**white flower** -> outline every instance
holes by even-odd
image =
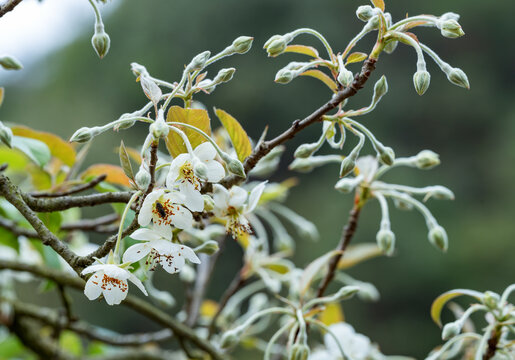
[[[138,222],[140,226],[146,226],[152,221],[155,227],[160,228],[160,232],[164,233],[170,230],[170,225],[180,229],[186,229],[191,227],[193,223],[193,217],[189,209],[195,211],[194,207],[187,198],[183,196],[180,192],[174,191],[168,192],[164,189],[159,189],[153,191],[147,195],[143,203],[138,216]]]
[[[214,192],[213,199],[215,204],[214,211],[216,216],[227,220],[226,225],[226,229],[235,238],[244,234],[253,232],[247,219],[244,215],[250,213],[255,209],[262,194],[265,188],[266,181],[256,186],[249,194],[246,190],[238,186],[234,186],[229,190],[218,184],[213,184]]]
[[[119,304],[126,298],[128,291],[128,280],[135,284],[145,295],[148,295],[141,281],[132,273],[116,264],[95,264],[86,268],[82,271],[82,275],[94,273],[88,280],[85,286],[84,293],[89,300],[93,300],[98,298],[102,293],[108,305],[115,305]]]
[[[200,189],[201,189],[200,182],[201,178],[206,181],[215,183],[221,180],[225,175],[225,171],[221,163],[215,160],[216,154],[216,150],[208,141],[199,145],[194,149],[193,154],[185,153],[178,155],[172,162],[166,180],[166,186],[172,191],[176,185],[178,185],[180,193],[187,197],[193,207],[187,206],[193,211],[203,211],[204,207],[204,203]]]
[[[152,264],[154,269],[156,263],[160,263],[166,272],[173,274],[181,271],[185,264],[185,258],[193,263],[199,264],[200,260],[192,249],[187,246],[173,243],[169,240],[170,236],[161,232],[151,229],[142,228],[135,231],[130,237],[145,242],[133,245],[127,249],[123,255],[123,263],[133,263],[138,261],[148,255],[147,264]]]
[[[370,358],[371,355],[375,353],[374,348],[369,338],[361,334],[356,333],[351,325],[344,323],[337,323],[329,326],[330,331],[338,338],[341,347],[348,358],[355,360],[364,360]],[[338,360],[343,359],[337,343],[333,337],[327,333],[324,336],[325,349],[317,349],[309,356],[309,360]]]
[[[378,164],[379,166],[378,160],[374,157],[369,155],[367,156],[361,157],[356,161],[356,165],[359,175],[363,177],[363,181],[370,183],[373,179],[378,169]]]

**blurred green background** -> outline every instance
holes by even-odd
[[[422,98],[415,93],[412,82],[416,59],[413,49],[402,45],[391,55],[383,54],[368,86],[348,102],[353,109],[368,105],[374,81],[385,73],[389,84],[389,92],[374,112],[361,119],[385,145],[393,146],[398,156],[411,156],[423,149],[432,149],[441,155],[442,165],[428,172],[410,169],[393,170],[386,180],[416,186],[439,184],[447,186],[455,192],[455,202],[430,202],[429,207],[449,235],[450,245],[448,254],[442,255],[428,243],[425,223],[417,213],[392,210],[392,229],[397,234],[398,251],[394,257],[376,259],[352,269],[351,274],[358,279],[374,283],[382,295],[378,303],[365,303],[355,299],[345,304],[344,310],[348,321],[379,344],[384,354],[404,354],[421,358],[440,342],[440,330],[430,321],[429,310],[432,300],[442,292],[454,288],[500,291],[514,281],[515,225],[515,166],[515,127],[513,19],[515,4],[512,0],[480,1],[427,1],[389,0],[386,7],[396,21],[408,14],[458,12],[466,35],[459,39],[442,38],[436,29],[422,28],[414,31],[421,41],[433,48],[444,60],[466,71],[471,85],[470,92],[452,85],[429,58],[428,69],[432,75],[430,88]],[[270,136],[278,134],[295,119],[305,117],[328,99],[331,94],[324,85],[310,78],[299,78],[286,87],[273,82],[276,70],[301,56],[287,54],[275,59],[267,58],[261,45],[272,35],[303,27],[315,28],[326,36],[337,52],[363,27],[354,14],[356,7],[367,1],[322,0],[316,1],[270,0],[250,1],[170,0],[124,1],[105,22],[112,41],[111,52],[100,62],[90,45],[93,23],[76,42],[48,56],[6,89],[7,95],[2,111],[2,119],[53,132],[67,138],[79,127],[100,125],[141,107],[147,101],[128,66],[133,61],[144,64],[152,75],[170,81],[178,81],[184,65],[196,54],[207,49],[215,52],[222,49],[240,35],[255,36],[255,46],[247,55],[230,57],[216,64],[210,72],[214,74],[217,68],[234,66],[238,69],[232,82],[219,87],[209,96],[202,94],[196,97],[210,109],[215,105],[234,115],[255,139],[268,124]],[[315,174],[299,175],[286,170],[293,151],[300,143],[313,141],[319,137],[319,126],[313,126],[289,143],[281,169],[272,179],[279,181],[296,175],[302,182],[291,191],[287,204],[318,225],[322,238],[318,244],[298,242],[295,261],[300,266],[335,246],[352,203],[352,197],[339,194],[332,188],[338,177],[338,167],[330,166],[316,170]],[[135,127],[121,134],[109,133],[97,138],[88,159],[92,162],[119,163],[114,148],[122,138],[129,146],[138,146],[144,139],[145,127]],[[231,243],[210,290],[210,297],[217,300],[240,263],[237,246]],[[380,219],[377,203],[371,202],[364,210],[354,242],[374,242]],[[111,309],[112,318],[94,317],[104,325],[118,323],[123,331],[142,330],[123,307]],[[374,40],[372,36],[357,46],[356,51],[369,51]],[[102,310],[102,304],[84,304],[84,309]],[[311,38],[304,36],[298,42],[319,46]],[[172,292],[180,297],[181,288]],[[359,64],[351,69],[358,72]]]

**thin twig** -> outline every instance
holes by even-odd
[[[22,0],[9,0],[7,3],[0,7],[0,17],[2,17],[7,13],[13,10]]]
[[[482,358],[484,360],[488,360],[494,357],[497,351],[497,347],[500,340],[501,334],[501,333],[498,328],[494,328],[492,331],[487,343],[488,345],[487,349]]]
[[[70,189],[65,191],[55,192],[34,192],[28,194],[35,198],[52,198],[65,196],[74,194],[85,191],[94,187],[107,178],[106,173],[97,177],[86,183],[78,185]]]
[[[8,230],[17,236],[24,236],[30,238],[39,238],[39,236],[37,232],[31,229],[24,228],[17,225],[14,221],[0,217],[0,227]]]

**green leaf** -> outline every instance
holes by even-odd
[[[441,321],[441,312],[445,304],[449,301],[459,296],[465,295],[473,297],[480,301],[482,300],[483,294],[479,292],[473,290],[463,289],[455,289],[446,292],[437,297],[433,302],[431,308],[431,317],[436,324],[441,327],[442,326]]]
[[[69,143],[58,136],[51,133],[39,131],[34,130],[30,128],[22,126],[15,126],[10,129],[13,131],[13,135],[29,138],[41,141],[47,145],[50,151],[51,155],[61,160],[64,164],[68,166],[72,166],[75,162],[76,156],[76,152],[73,146]]]
[[[319,58],[319,55],[318,51],[314,48],[310,46],[300,45],[290,45],[286,47],[285,52],[289,52],[307,55],[312,57],[315,58]]]
[[[2,228],[0,228],[0,245],[8,246],[8,247],[12,248],[18,252],[19,252],[19,243],[16,236],[13,233],[6,229]]]
[[[187,109],[177,106],[171,106],[167,115],[167,122],[175,122],[187,124],[194,126],[209,135],[211,134],[210,118],[206,110],[200,109]],[[172,156],[175,157],[182,153],[186,153],[187,149],[181,136],[171,129],[165,141],[167,149]],[[193,149],[207,140],[196,131],[178,125],[174,125],[185,133],[190,142]]]
[[[339,250],[333,250],[312,261],[304,270],[301,276],[299,287],[300,289],[300,295],[303,296],[310,287],[312,283],[315,278],[331,259],[333,257],[343,252]]]
[[[348,56],[346,61],[346,65],[352,63],[360,62],[366,59],[369,56],[365,53],[359,52],[354,52]]]
[[[49,149],[46,144],[38,140],[24,137],[13,136],[12,143],[12,147],[16,148],[23,152],[24,154],[41,167],[45,165],[49,162],[51,158],[51,154]]]
[[[63,331],[59,339],[59,344],[61,348],[67,352],[72,354],[78,356],[82,355],[83,351],[82,344],[80,337],[76,334],[70,331]]]
[[[134,175],[131,163],[129,157],[129,155],[124,145],[123,140],[122,140],[119,148],[119,152],[120,162],[123,170],[129,179],[134,179]]]
[[[326,74],[319,70],[312,70],[314,69],[303,72],[300,76],[310,76],[315,78],[321,81],[331,89],[331,91],[336,92],[337,90],[337,84]]]
[[[14,149],[10,149],[6,147],[0,147],[0,163],[5,164],[3,163],[8,163],[8,169],[12,171],[17,171],[24,170],[29,162],[27,158],[23,153],[18,150]]]
[[[45,225],[51,232],[56,233],[60,230],[62,219],[60,212],[48,212],[44,213],[38,213],[38,217],[42,220]]]
[[[214,110],[217,116],[224,127],[227,131],[231,140],[231,142],[237,154],[240,161],[244,161],[252,152],[252,147],[248,135],[236,119],[222,109],[215,109]]]

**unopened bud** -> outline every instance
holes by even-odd
[[[155,139],[168,137],[167,136],[169,132],[169,128],[164,119],[164,117],[163,108],[158,111],[157,119],[149,126],[149,131]]]
[[[354,190],[354,189],[359,183],[359,181],[355,180],[358,178],[341,178],[335,185],[335,189],[343,193],[349,193]]]
[[[234,158],[223,152],[219,155],[226,164],[228,169],[231,173],[244,178],[246,177],[245,171],[242,163],[236,158]]]
[[[351,173],[354,169],[356,165],[355,159],[351,156],[347,156],[341,163],[340,170],[340,178],[342,178],[346,176]]]
[[[289,353],[288,360],[307,360],[309,356],[310,352],[310,350],[306,343],[295,343],[291,348]]]
[[[236,53],[240,54],[244,54],[249,51],[252,46],[253,41],[254,37],[245,36],[241,36],[234,40],[232,44],[232,48]]]
[[[131,71],[132,71],[134,75],[138,77],[144,75],[142,76],[148,75],[148,72],[144,66],[139,64],[135,62],[132,62],[131,65]]]
[[[427,194],[425,198],[426,199],[430,197],[432,197],[439,200],[454,200],[455,197],[453,192],[449,189],[443,186],[437,185],[436,186],[432,186],[430,191]]]
[[[383,229],[379,230],[376,236],[377,245],[381,250],[384,253],[388,256],[392,256],[394,252],[395,248],[395,234],[389,229]]]
[[[367,5],[363,5],[358,7],[356,11],[356,15],[358,18],[364,22],[366,22],[372,18],[375,14],[374,10],[371,6]]]
[[[207,165],[199,159],[198,158],[194,158],[193,162],[193,166],[195,174],[196,175],[203,180],[207,180],[207,176],[208,170]]]
[[[428,236],[429,242],[435,246],[435,247],[444,252],[446,252],[448,248],[448,239],[447,234],[444,228],[439,225],[434,225],[430,230]]]
[[[416,91],[419,95],[423,95],[426,91],[428,88],[430,84],[430,74],[428,71],[424,70],[419,70],[414,74],[413,78],[414,86]]]
[[[384,95],[386,94],[388,90],[388,86],[387,81],[385,76],[384,75],[375,83],[374,87],[374,91],[373,100],[376,102]]]
[[[95,32],[91,40],[92,45],[95,51],[101,60],[108,52],[110,47],[110,39],[108,34],[104,30],[104,25],[101,23],[97,23],[95,26]]]
[[[395,159],[395,155],[394,150],[390,147],[381,147],[379,150],[380,161],[384,164],[390,166],[392,165]]]
[[[442,36],[449,38],[457,38],[462,36],[465,34],[461,27],[461,26],[456,20],[452,19],[448,19],[443,21],[440,23],[440,28]]]
[[[484,305],[486,305],[489,309],[494,310],[498,308],[499,306],[500,297],[498,294],[491,291],[486,291],[484,294],[482,301]]]
[[[439,155],[436,153],[430,150],[423,150],[416,155],[415,164],[417,168],[422,169],[430,169],[440,164]]]
[[[318,143],[309,143],[307,144],[303,144],[298,147],[294,153],[294,157],[297,158],[306,158],[310,156],[316,151],[318,147]]]
[[[265,44],[264,46],[267,52],[269,57],[275,57],[281,54],[285,51],[288,44],[288,39],[284,36],[279,35],[275,35],[269,39]]]
[[[296,72],[293,71],[287,68],[279,70],[276,74],[275,79],[274,81],[281,84],[286,84],[292,81],[296,76]]]
[[[340,84],[346,87],[348,87],[352,82],[354,78],[353,72],[349,70],[344,67],[342,67],[338,75],[337,79]]]
[[[203,69],[211,54],[210,51],[205,51],[195,56],[188,65],[187,68],[188,71],[199,71]]]
[[[385,45],[384,50],[387,54],[392,54],[395,50],[397,48],[398,42],[399,41],[390,41]]]
[[[13,135],[12,131],[9,127],[5,126],[0,120],[0,141],[10,148],[11,148],[12,139]]]
[[[11,56],[3,56],[1,57],[0,58],[0,66],[7,70],[19,70],[23,68],[22,64],[15,57]]]
[[[83,127],[79,129],[72,135],[72,136],[69,141],[72,142],[84,143],[89,141],[94,137],[96,136],[102,132],[100,127],[93,127],[91,128],[87,127]]]
[[[209,240],[204,243],[196,248],[195,247],[195,252],[198,253],[203,253],[208,255],[212,255],[219,251],[219,246],[217,242],[213,240]]]
[[[349,285],[341,288],[335,294],[331,296],[332,300],[331,302],[338,302],[347,299],[351,297],[360,291],[360,286]]]
[[[213,210],[214,208],[214,201],[210,195],[205,194],[201,196],[203,196],[204,204],[204,211],[209,212]]]
[[[447,77],[450,82],[458,86],[468,89],[470,89],[470,86],[467,75],[459,68],[452,68],[451,70],[447,72]]]
[[[442,340],[446,341],[454,337],[460,333],[462,327],[460,321],[455,321],[449,323],[445,325],[442,331]]]
[[[146,166],[142,165],[139,169],[135,176],[135,182],[139,189],[147,189],[147,188],[151,181],[151,176]]]
[[[440,20],[442,21],[449,20],[453,20],[458,21],[460,17],[460,15],[452,12],[447,12],[440,16]]]
[[[196,274],[195,269],[191,266],[187,264],[181,269],[179,276],[181,280],[182,281],[186,283],[192,283],[196,278]]]
[[[231,80],[236,70],[235,68],[223,68],[225,69],[221,69],[215,77],[213,81],[214,83],[218,84],[227,82]]]

